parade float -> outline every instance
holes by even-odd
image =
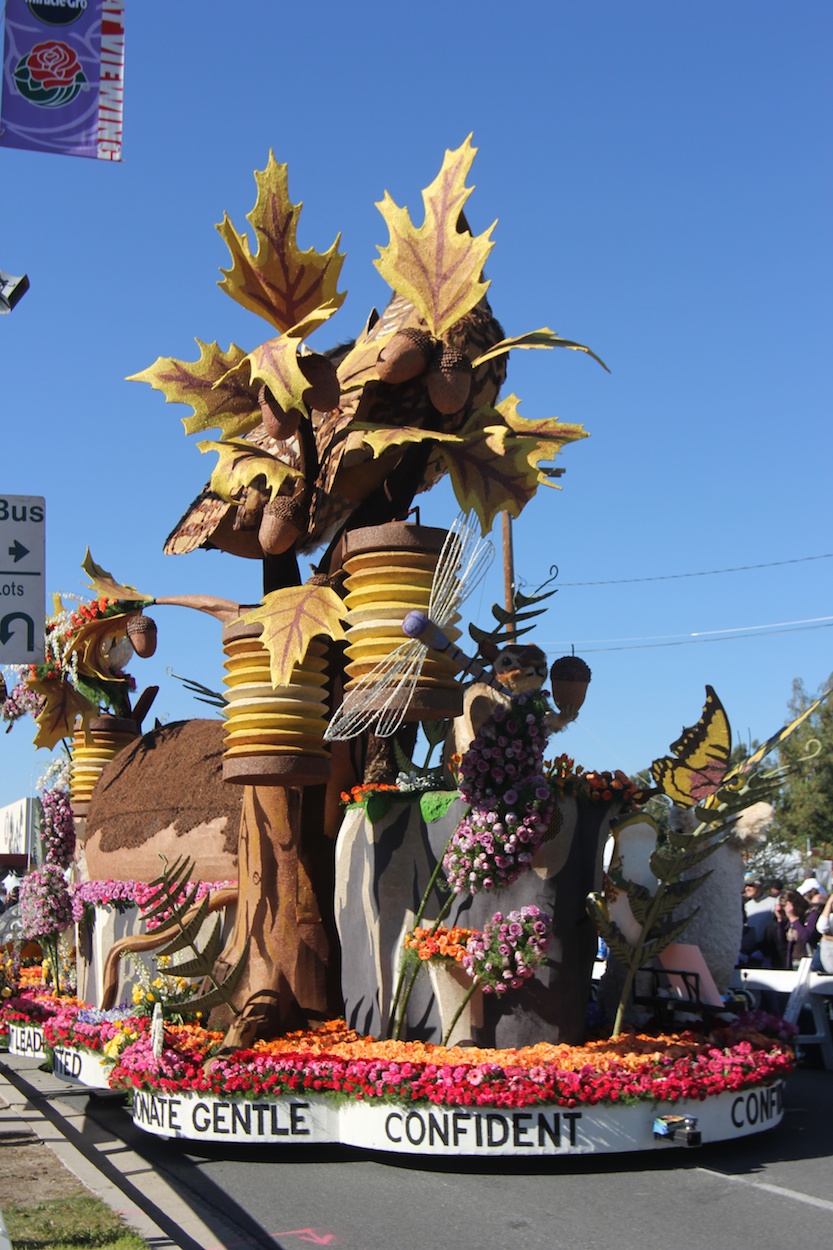
[[[561,471],[546,464],[585,431],[549,417],[521,417],[517,396],[499,398],[509,351],[567,348],[600,360],[587,347],[543,329],[507,338],[489,308],[483,269],[493,241],[470,230],[464,211],[474,150],[467,139],[423,194],[426,220],[418,229],[387,194],[379,206],[391,235],[376,264],[394,295],[353,341],[321,355],[305,342],[340,309],[338,249],[300,251],[285,169],[270,156],[250,218],[256,247],[225,218],[219,229],[233,257],[220,287],[278,332],[252,351],[200,341],[196,362],[161,358],[135,377],[192,408],[185,431],[222,434],[198,447],[220,457],[210,481],[166,540],[169,555],[210,547],[263,563],[263,600],[247,606],[213,595],[157,597],[121,583],[87,555],[83,565],[94,598],[71,610],[58,600],[47,630],[46,665],[21,673],[2,708],[5,719],[33,713],[41,746],[69,745],[71,781],[45,784],[44,862],[22,885],[23,928],[6,948],[0,1030],[13,1054],[50,1058],[59,1076],[129,1093],[135,1124],[158,1136],[270,1144],[332,1142],[405,1153],[552,1155],[660,1149],[739,1137],[779,1123],[783,1080],[793,1062],[788,1025],[728,1001],[724,975],[685,934],[712,857],[734,845],[746,813],[763,807],[778,783],[763,761],[792,725],[733,768],[728,717],[711,689],[701,716],[654,765],[650,791],[618,772],[584,771],[553,745],[578,715],[592,675],[578,656],[549,659],[525,637],[552,588],[520,594],[509,569],[507,601],[461,645],[461,607],[494,554],[486,537],[500,517],[505,529]],[[202,611],[216,618],[226,674],[221,717],[141,730],[156,690],[135,697],[125,664],[156,649],[152,606]],[[446,530],[419,524],[414,498],[447,474],[462,513]],[[660,842],[644,804],[662,795],[684,816]],[[22,959],[23,939],[38,941],[45,982]],[[598,936],[609,952],[599,989]],[[316,558],[303,581],[300,559]]]

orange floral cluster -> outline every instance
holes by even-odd
[[[404,938],[405,948],[416,952],[419,959],[425,961],[433,959],[447,959],[461,962],[466,952],[466,945],[473,931],[457,926],[450,928],[440,926],[435,929],[427,928],[418,928]]]
[[[576,765],[573,759],[564,754],[545,765],[547,778],[554,792],[559,798],[567,796],[583,797],[592,801],[609,802],[618,797],[625,806],[639,799],[641,791],[622,770],[608,771],[585,771],[582,765]]]
[[[382,783],[369,783],[355,785],[348,791],[342,791],[340,797],[342,802],[346,804],[353,804],[360,803],[372,793],[387,791],[398,791],[398,786],[394,784]]]
[[[37,987],[41,986],[43,982],[43,967],[39,964],[34,966],[20,968],[18,976],[18,983],[21,989]]]

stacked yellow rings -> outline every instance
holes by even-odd
[[[71,806],[74,814],[79,817],[86,815],[94,788],[105,766],[139,735],[135,722],[129,719],[103,715],[90,721],[86,732],[80,724],[75,727],[72,751],[72,771],[70,783]]]
[[[314,638],[302,662],[294,667],[289,685],[274,688],[271,681],[269,653],[260,641],[261,626],[235,622],[223,630],[225,696],[226,694],[223,778],[235,783],[295,786],[326,783],[330,774],[329,752],[323,740],[327,722],[327,679],[326,642]]]

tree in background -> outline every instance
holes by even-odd
[[[828,699],[820,704],[782,745],[780,751],[780,763],[791,766],[776,804],[776,832],[783,842],[800,855],[807,869],[833,857],[833,702]],[[801,679],[795,679],[789,707],[793,717],[799,717],[816,697],[808,694]],[[833,683],[832,675],[819,694]]]

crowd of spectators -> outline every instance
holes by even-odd
[[[793,970],[804,957],[811,956],[811,970],[833,974],[833,898],[815,877],[810,877],[794,888],[785,888],[783,880],[776,880],[766,883],[753,875],[745,878],[743,903],[744,923],[740,960],[741,965]]]

